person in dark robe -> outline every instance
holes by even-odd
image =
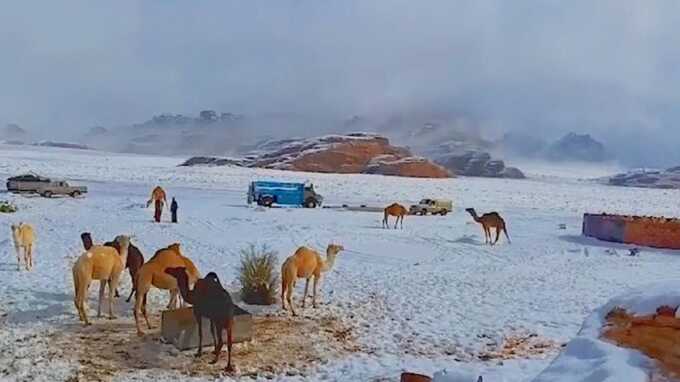
[[[177,223],[177,215],[178,205],[174,197],[172,198],[171,207],[172,223]]]

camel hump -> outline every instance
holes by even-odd
[[[181,256],[180,243],[174,243],[167,247],[167,250],[169,250],[173,251]]]

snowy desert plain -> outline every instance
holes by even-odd
[[[581,237],[582,214],[588,212],[680,216],[680,191],[607,187],[591,179],[610,172],[576,166],[558,168],[522,166],[530,178],[525,180],[466,178],[435,180],[364,175],[313,174],[230,167],[177,167],[185,158],[143,156],[92,151],[2,145],[0,149],[0,176],[4,178],[28,171],[90,187],[88,196],[80,198],[46,198],[1,194],[20,208],[18,213],[0,215],[5,232],[0,238],[0,380],[15,381],[159,381],[174,380],[397,381],[403,370],[431,375],[446,368],[452,374],[486,381],[644,381],[651,363],[642,355],[597,340],[600,321],[612,303],[646,311],[654,308],[641,291],[650,291],[650,298],[668,303],[679,300],[680,257],[677,252],[643,248],[639,256],[629,257],[627,247]],[[96,319],[96,283],[90,288],[89,312],[95,323],[86,329],[80,324],[73,303],[72,263],[83,252],[79,234],[88,230],[99,243],[120,234],[132,234],[147,259],[159,248],[177,241],[203,274],[214,270],[239,304],[255,315],[255,339],[250,343],[234,345],[235,374],[223,374],[226,353],[218,365],[210,365],[210,354],[196,360],[192,351],[181,352],[160,340],[158,325],[168,297],[166,291],[151,290],[149,311],[156,328],[140,338],[135,334],[131,303],[116,300],[117,320]],[[330,243],[344,244],[334,269],[322,279],[319,309],[305,308],[297,318],[282,312],[279,304],[265,308],[245,305],[238,299],[239,250],[251,244],[266,245],[277,251],[281,261],[302,244],[322,250]],[[345,204],[383,206],[396,201],[409,205],[424,197],[454,199],[455,212],[445,217],[406,217],[403,229],[381,229],[382,214],[339,209],[257,208],[245,205],[248,182],[258,179],[312,181],[329,206]],[[38,232],[33,272],[17,271],[9,224],[20,221],[32,223]],[[498,211],[505,217],[512,243],[502,240],[496,247],[485,246],[481,229],[463,209],[473,207],[479,212]],[[152,222],[152,211],[144,206],[154,185],[160,184],[179,201],[179,224]],[[126,271],[122,279],[121,294],[127,297],[131,284]],[[298,302],[305,284],[298,281],[295,297]]]

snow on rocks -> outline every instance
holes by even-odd
[[[573,339],[547,369],[540,374],[533,382],[623,381],[630,382],[649,382],[649,376],[656,368],[654,361],[636,350],[619,347],[602,339],[601,338],[607,315],[615,309],[621,309],[637,316],[642,316],[655,313],[658,308],[664,306],[680,306],[680,282],[675,281],[643,286],[632,290],[624,295],[614,298],[598,309],[586,319],[577,337]]]
[[[294,140],[288,139],[277,142],[268,142],[254,151],[252,155],[240,160],[225,158],[201,157],[193,157],[181,164],[181,166],[210,165],[216,166],[225,165],[233,165],[294,171],[301,171],[327,173],[359,173],[428,178],[446,178],[451,176],[448,170],[424,158],[413,156],[407,149],[391,145],[388,139],[380,135],[365,133],[355,133],[344,135],[329,135],[313,138]]]

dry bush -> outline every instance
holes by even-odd
[[[239,268],[239,279],[242,285],[241,294],[244,302],[254,305],[273,305],[276,301],[277,288],[279,281],[279,277],[276,271],[277,267],[277,253],[265,245],[258,247],[251,243],[249,246],[240,250],[241,258],[241,264]]]

